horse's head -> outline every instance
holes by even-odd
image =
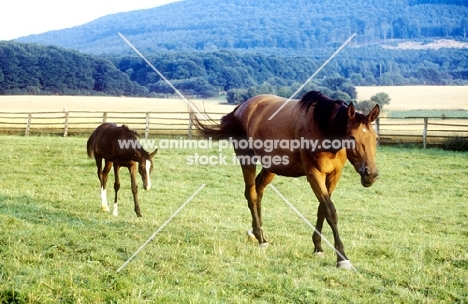
[[[348,135],[352,142],[347,148],[347,157],[361,177],[361,182],[364,187],[369,187],[374,183],[378,176],[378,172],[375,161],[377,135],[373,128],[372,123],[379,115],[380,109],[377,104],[367,116],[356,112],[352,102],[348,107]]]
[[[152,159],[157,152],[158,148],[156,150],[149,154],[146,153],[143,155],[138,163],[138,170],[140,175],[141,175],[143,183],[143,186],[145,190],[149,190],[151,188],[151,184],[150,175],[153,169],[153,164]]]

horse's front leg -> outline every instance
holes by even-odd
[[[120,166],[114,164],[114,175],[115,179],[114,186],[115,195],[114,204],[113,214],[114,216],[118,216],[118,203],[117,205],[118,199],[118,192],[120,188],[120,184],[119,173]]]
[[[131,179],[131,188],[134,200],[134,210],[138,217],[142,217],[138,201],[138,188],[136,176],[137,172],[137,166],[135,162],[133,165],[132,165],[128,168],[130,173]]]
[[[344,251],[344,247],[340,238],[338,230],[338,218],[334,204],[332,202],[326,186],[326,175],[315,170],[306,176],[316,196],[320,203],[319,207],[316,231],[314,233],[313,238],[316,252],[323,252],[320,242],[321,239],[319,234],[322,228],[323,219],[325,219],[331,228],[333,233],[335,244],[335,250],[337,254],[337,268],[343,268],[350,269],[352,266]]]
[[[325,204],[320,203],[318,207],[316,227],[314,232],[312,238],[314,245],[314,254],[321,256],[324,254],[323,249],[321,245],[321,234],[323,226],[323,223],[326,217],[327,212]],[[339,179],[341,175],[341,170],[336,170],[336,171],[326,175],[326,187],[329,197],[331,197],[331,195],[336,186]]]
[[[102,171],[102,160],[99,160],[98,171],[98,176],[100,180],[101,184],[101,209],[104,211],[108,212],[109,210],[108,202],[107,201],[107,197],[106,186],[108,178],[108,175],[112,166],[112,162],[106,161],[105,162],[104,168]],[[98,164],[98,160],[96,160],[97,165]]]

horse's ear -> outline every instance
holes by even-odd
[[[152,152],[149,156],[150,156],[150,159],[152,159],[157,152],[158,151],[158,147],[156,150]]]
[[[367,116],[368,121],[371,122],[375,121],[377,118],[380,112],[380,108],[378,104],[376,104],[369,114]]]
[[[355,115],[356,111],[355,113],[355,108],[352,102],[348,105],[348,118],[350,119],[354,119]]]

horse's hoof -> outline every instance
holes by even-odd
[[[325,257],[325,253],[323,252],[315,252],[313,253],[314,255],[315,256],[320,258],[324,258]]]
[[[107,212],[109,212],[110,211],[108,207],[102,206],[101,210],[102,208],[102,211]]]
[[[249,230],[248,232],[247,230],[247,234],[248,238],[253,239],[251,240],[256,240],[256,238],[254,234],[253,235],[253,230]]]
[[[353,266],[350,261],[351,260],[342,260],[337,262],[337,268],[342,269],[350,270],[355,268]]]
[[[264,243],[259,244],[259,247],[263,248],[267,248],[269,245],[269,243],[268,242],[264,242]]]

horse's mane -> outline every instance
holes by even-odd
[[[138,137],[139,135],[136,131],[129,129],[130,128],[126,125],[124,124],[122,125],[121,126],[121,127],[123,131],[126,134],[124,135]]]
[[[325,136],[340,137],[345,136],[347,132],[348,118],[347,110],[348,108],[348,104],[341,100],[334,100],[324,95],[318,91],[309,91],[299,101],[300,108],[307,113],[310,107],[313,106],[313,120],[317,123],[319,131]]]

